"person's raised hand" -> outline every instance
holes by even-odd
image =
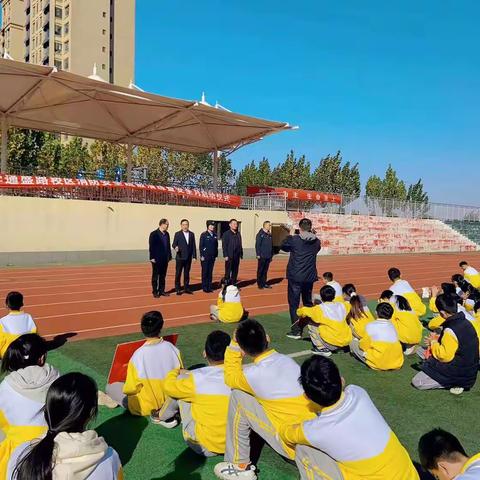
[[[438,296],[440,292],[440,288],[438,286],[434,285],[431,289],[431,293],[432,297],[436,297]]]

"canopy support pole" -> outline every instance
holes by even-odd
[[[126,147],[127,149],[127,181],[130,182],[132,181],[132,161],[133,145],[129,144],[128,143]]]
[[[0,173],[6,174],[8,169],[8,124],[6,116],[2,116],[1,121],[1,128],[2,132],[1,139],[1,151],[0,158],[1,156],[0,167]]]
[[[213,192],[217,193],[218,191],[218,179],[219,161],[218,152],[216,148],[213,153],[213,158],[212,173],[213,183],[212,181],[213,187]]]

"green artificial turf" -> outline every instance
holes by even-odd
[[[409,385],[416,372],[411,366],[417,361],[416,356],[407,359],[403,368],[396,372],[374,372],[353,359],[349,354],[340,353],[333,356],[347,382],[359,385],[367,389],[377,406],[412,456],[416,460],[416,446],[420,435],[430,429],[439,426],[449,430],[460,437],[468,452],[475,453],[480,450],[477,423],[477,410],[480,403],[480,390],[477,385],[472,391],[457,397],[443,391],[419,392]],[[124,465],[126,478],[138,480],[187,480],[214,479],[213,466],[222,458],[204,459],[195,455],[186,448],[179,428],[168,430],[149,424],[146,419],[133,417],[119,409],[111,410],[101,407],[95,426],[97,430],[119,453]],[[104,387],[116,344],[141,338],[139,334],[69,343],[49,354],[49,361],[63,372],[78,371],[91,375],[98,383],[100,388]],[[176,332],[180,334],[178,345],[187,366],[203,362],[202,354],[204,339],[213,330],[220,328],[232,333],[234,326],[213,324],[204,324],[165,330],[165,334]],[[310,342],[290,340],[284,336],[289,326],[288,313],[255,317],[263,323],[271,338],[272,347],[283,353],[292,353],[310,349]],[[263,452],[259,464],[262,480],[283,480],[299,478],[296,469],[266,447]],[[307,356],[295,358],[300,364]]]

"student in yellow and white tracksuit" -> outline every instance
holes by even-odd
[[[241,300],[239,289],[233,285],[228,285],[223,288],[218,297],[217,301],[217,305],[212,305],[210,308],[211,319],[215,321],[219,321],[223,323],[238,323],[244,316],[245,312]]]
[[[2,361],[2,372],[7,373],[0,385],[0,478],[4,479],[6,475],[9,459],[16,448],[23,443],[42,436],[48,430],[43,411],[48,388],[60,375],[56,369],[46,363],[47,346],[45,340],[35,334],[26,334],[13,341]]]
[[[42,437],[30,443],[24,443],[14,453],[9,463],[7,480],[29,479],[42,480],[123,480],[123,473],[119,455],[93,430],[86,429],[98,412],[98,390],[94,379],[80,373],[69,373],[57,379],[50,387],[47,394],[44,414],[48,429]]]
[[[343,302],[344,300],[342,288],[341,284],[335,280],[332,272],[326,272],[322,274],[322,279],[325,285],[331,286],[335,291],[335,295],[334,302]],[[318,293],[313,296],[314,303],[321,303],[321,297]]]
[[[402,346],[399,340],[397,332],[391,321],[394,314],[394,308],[388,303],[383,302],[378,304],[376,311],[378,317],[375,321],[368,324],[366,328],[365,335],[360,340],[354,339],[350,346],[351,353],[358,359],[374,370],[396,370],[401,368],[404,362],[404,356]]]
[[[231,340],[227,333],[220,331],[214,331],[208,335],[205,346],[204,356],[208,362],[209,366],[188,372],[179,369],[171,371],[166,377],[164,385],[166,394],[171,398],[178,400],[183,430],[183,436],[188,446],[199,455],[212,456],[225,453],[228,405],[230,399],[231,389],[225,385],[224,372],[224,361],[225,351]]]
[[[26,313],[22,309],[24,305],[23,296],[20,292],[9,292],[6,298],[6,306],[9,311],[7,315],[0,319],[0,358],[3,358],[8,347],[15,339],[24,334],[37,332],[37,327],[30,314]]]
[[[347,322],[349,325],[355,338],[362,338],[365,334],[365,329],[368,323],[374,321],[374,317],[368,306],[366,298],[357,294],[354,284],[346,284],[343,288],[343,293],[344,303],[348,311],[347,318]]]
[[[141,329],[147,340],[133,355],[128,364],[127,375],[125,383],[120,382],[107,386],[106,393],[117,403],[130,411],[132,415],[145,416],[152,415],[152,421],[168,428],[172,428],[179,423],[174,417],[178,412],[177,402],[170,399],[165,395],[164,382],[167,374],[173,370],[183,367],[179,350],[171,343],[163,340],[160,336],[164,321],[160,312],[152,311],[143,315],[141,322]]]
[[[365,390],[357,385],[348,385],[342,393],[342,379],[336,365],[328,358],[312,357],[304,362],[301,369],[301,380],[306,396],[319,405],[320,411],[314,419],[292,425],[284,424],[279,432],[283,441],[296,446],[296,463],[303,480],[320,480],[333,478],[324,460],[334,459],[344,480],[418,480],[419,476],[407,452],[376,407]]]
[[[407,299],[400,295],[393,295],[393,292],[387,290],[381,293],[380,301],[387,302],[394,308],[394,314],[392,318],[392,322],[398,334],[399,339],[407,355],[414,353],[414,347],[421,342],[423,335],[423,326],[420,321],[417,314],[412,309]]]
[[[426,314],[426,305],[422,301],[420,297],[409,283],[409,282],[401,278],[401,272],[396,268],[391,268],[388,272],[388,276],[393,283],[389,289],[396,295],[400,295],[406,298],[411,306],[412,309],[416,312],[419,317],[421,317]]]
[[[307,399],[298,381],[301,369],[294,360],[269,348],[269,340],[261,324],[252,319],[239,324],[235,335],[235,339],[227,349],[225,357],[225,383],[232,388],[232,392],[229,406],[225,458],[225,461],[215,466],[215,473],[219,479],[256,479],[255,468],[251,463],[250,450],[250,435],[253,430],[261,437],[279,454],[292,460],[295,456],[294,449],[278,439],[278,432],[283,424],[289,424],[314,418],[316,410],[314,404]],[[253,364],[242,367],[242,359],[245,354],[254,359]]]
[[[324,286],[320,291],[322,303],[311,307],[302,307],[297,310],[297,314],[301,322],[305,319],[309,320],[308,329],[313,346],[312,353],[326,356],[330,356],[332,351],[336,351],[340,348],[348,346],[352,340],[352,331],[346,321],[347,315],[350,309],[344,302],[334,302],[335,292],[332,286]]]
[[[464,273],[464,277],[472,286],[476,288],[480,288],[480,273],[474,268],[470,266],[467,262],[463,261],[458,265],[462,268],[462,269]]]

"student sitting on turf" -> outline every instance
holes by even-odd
[[[151,311],[144,314],[141,321],[141,329],[147,340],[133,355],[128,364],[126,383],[115,383],[107,386],[106,393],[117,403],[130,411],[132,415],[145,416],[150,415],[153,422],[168,428],[174,428],[178,423],[177,417],[179,404],[166,396],[164,388],[164,382],[167,374],[173,370],[183,367],[179,350],[171,343],[163,340],[160,335],[164,322],[160,311]]]
[[[390,268],[388,271],[388,277],[393,283],[389,289],[396,295],[400,295],[405,297],[408,301],[412,308],[417,314],[420,317],[426,314],[426,306],[422,301],[420,297],[411,286],[408,281],[402,279],[400,270],[396,268]]]
[[[269,339],[260,323],[254,320],[247,320],[239,325],[232,342],[225,352],[225,382],[232,390],[228,414],[225,460],[214,468],[218,478],[226,480],[256,480],[256,476],[250,449],[250,435],[253,430],[261,437],[279,454],[289,459],[294,459],[295,455],[294,449],[279,439],[277,434],[281,426],[314,418],[315,414],[314,405],[306,398],[298,380],[300,373],[300,367],[294,360],[269,348]],[[242,360],[245,355],[253,358],[253,363],[242,367]]]
[[[352,331],[346,322],[346,318],[350,308],[345,306],[344,302],[334,302],[336,292],[332,286],[327,285],[321,288],[320,293],[322,303],[311,307],[301,307],[296,311],[301,323],[308,321],[308,329],[313,346],[312,353],[326,356],[330,356],[332,352],[349,345],[352,340]]]
[[[421,342],[423,334],[423,327],[417,315],[412,309],[407,299],[400,295],[393,295],[393,291],[387,290],[381,293],[380,301],[389,302],[394,308],[394,314],[392,318],[392,322],[398,334],[398,336],[404,350],[405,355],[410,355],[414,353],[417,345]]]
[[[227,280],[222,279],[222,289],[218,295],[217,304],[210,307],[210,316],[211,320],[224,323],[236,323],[248,317],[248,315],[243,307],[239,290],[235,285],[230,285]]]
[[[334,277],[332,272],[325,272],[322,276],[323,280],[326,286],[327,285],[333,287],[335,291],[335,297],[334,301],[337,302],[343,302],[343,296],[342,287],[339,282],[335,281]]]
[[[167,375],[164,386],[166,394],[170,397],[178,400],[183,431],[183,436],[188,446],[199,455],[212,456],[225,453],[226,432],[228,407],[231,390],[225,385],[224,374],[224,356],[231,339],[227,333],[220,331],[215,331],[208,334],[203,355],[209,366],[188,372],[177,369],[172,371]]]
[[[476,288],[471,285],[472,284],[467,284],[464,289],[460,295],[463,301],[463,305],[468,312],[472,312],[474,307],[475,303],[480,300],[480,291]]]
[[[0,385],[0,478],[5,479],[9,459],[13,451],[23,443],[42,436],[47,429],[43,411],[48,388],[60,375],[56,369],[46,363],[47,347],[46,341],[36,334],[27,334],[19,337],[11,343],[2,361],[2,373],[7,374]]]
[[[98,436],[94,430],[87,430],[89,423],[93,421],[98,411],[97,396],[97,387],[93,379],[80,373],[69,373],[56,380],[48,390],[44,415],[48,428],[46,435],[39,441],[24,444],[15,451],[9,464],[8,480],[119,480],[123,478],[121,462],[116,451],[109,447],[103,438]]]
[[[344,388],[344,382],[336,365],[330,359],[313,357],[304,362],[301,368],[300,381],[307,397],[318,405],[320,411],[314,419],[292,425],[284,424],[279,433],[284,442],[296,445],[296,462],[302,479],[307,480],[315,479],[396,480],[418,480],[419,476],[407,452],[376,407],[365,390],[359,386],[351,385]],[[332,459],[336,462],[337,468],[332,470]]]
[[[369,308],[365,297],[358,295],[353,284],[346,284],[343,288],[343,295],[344,301],[349,312],[346,319],[352,330],[353,336],[357,338],[363,337],[365,333],[365,328],[367,324],[374,320],[374,318]]]
[[[459,296],[463,293],[464,289],[469,283],[465,279],[463,275],[459,274],[456,274],[452,275],[451,280],[454,286],[455,286],[456,292]]]
[[[413,386],[420,390],[441,389],[450,389],[451,393],[457,394],[462,393],[464,389],[471,389],[476,382],[479,359],[479,339],[474,327],[465,317],[464,313],[458,311],[458,304],[452,296],[446,295],[439,295],[436,300],[436,306],[440,314],[445,320],[442,328],[442,332],[438,340],[429,339],[431,355],[423,361],[421,371],[412,380]]]
[[[6,298],[6,306],[9,311],[9,314],[0,319],[0,358],[3,358],[8,347],[15,339],[24,334],[37,332],[37,328],[30,314],[26,313],[22,310],[24,304],[23,299],[23,295],[19,292],[9,292]]]
[[[462,269],[464,273],[464,277],[472,286],[476,288],[480,288],[480,273],[474,268],[469,265],[466,261],[462,261],[459,265],[461,269]]]
[[[468,456],[460,442],[454,435],[441,429],[437,428],[427,433],[420,438],[418,447],[419,457],[422,467],[433,475],[437,480],[478,480],[480,477],[480,454],[470,457]]]
[[[400,369],[404,362],[404,356],[401,344],[399,340],[397,332],[391,321],[394,314],[394,308],[388,303],[383,302],[378,304],[376,309],[377,319],[366,326],[365,331],[365,335],[359,340],[354,338],[350,346],[351,354],[374,370],[393,370]]]

